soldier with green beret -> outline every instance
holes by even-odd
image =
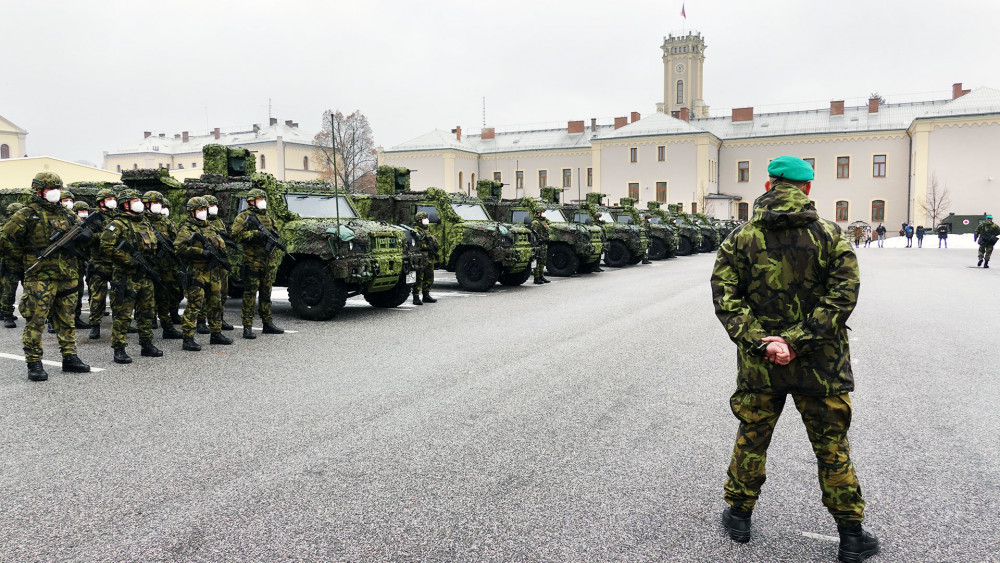
[[[878,539],[862,526],[865,504],[850,456],[847,432],[853,415],[849,393],[854,389],[846,322],[856,305],[860,283],[857,259],[847,237],[835,223],[820,218],[808,197],[814,173],[810,165],[798,157],[780,156],[769,164],[766,192],[755,200],[753,220],[730,233],[719,249],[711,280],[715,312],[737,347],[737,388],[729,403],[740,423],[723,495],[728,505],[722,515],[723,524],[733,541],[746,542],[751,538],[751,516],[765,480],[765,460],[772,433],[789,394],[801,416],[818,462],[822,501],[836,522],[840,536],[840,560],[859,562],[878,551]]]
[[[1000,226],[994,223],[992,215],[986,215],[983,222],[978,225],[974,233],[974,241],[978,241],[979,245],[978,260],[977,267],[982,266],[989,269],[989,262],[995,245],[1000,237]]]
[[[7,257],[0,245],[0,317],[4,322],[5,328],[16,328],[16,317],[14,313],[14,303],[17,287],[23,276],[20,265],[11,257]],[[9,218],[20,209],[24,207],[22,203],[15,202],[8,205],[0,223],[0,231]]]
[[[208,224],[208,203],[203,197],[197,196],[189,199],[186,205],[188,216],[179,229],[174,244],[177,253],[188,266],[189,281],[186,293],[187,302],[182,322],[182,349],[188,351],[200,351],[201,347],[194,339],[197,321],[208,310],[217,310],[219,306],[218,301],[221,289],[221,280],[216,263],[220,260],[225,260],[225,243],[218,232]],[[229,345],[234,341],[222,334],[221,317],[209,315],[208,320],[210,332],[210,344]]]
[[[434,303],[438,300],[434,298],[429,293],[434,281],[434,270],[436,265],[439,248],[439,243],[429,228],[429,218],[426,212],[417,212],[414,216],[414,223],[413,227],[417,234],[418,243],[425,258],[425,266],[416,270],[416,279],[412,289],[413,305],[422,305],[426,303]]]
[[[103,254],[99,240],[90,247],[90,266],[87,273],[87,281],[90,311],[88,320],[90,328],[89,339],[96,339],[100,338],[102,320],[104,318],[108,300],[108,289],[111,280],[112,266],[110,257]],[[109,222],[117,216],[117,202],[115,192],[108,188],[102,188],[97,193],[97,208],[101,216],[96,220],[95,231],[102,232]]]
[[[544,215],[545,207],[538,207],[535,211],[534,216],[530,224],[530,228],[538,239],[539,246],[534,272],[534,284],[541,284],[548,283],[551,281],[544,277],[544,269],[546,265],[550,226],[550,222]]]
[[[41,363],[42,355],[41,334],[47,318],[52,317],[63,359],[62,370],[68,372],[90,372],[90,366],[82,362],[77,355],[73,314],[78,283],[78,258],[65,248],[56,249],[43,257],[61,235],[72,229],[76,221],[67,209],[59,204],[63,185],[61,178],[57,174],[44,172],[36,175],[31,182],[36,194],[31,202],[17,211],[4,225],[0,243],[4,253],[24,274],[24,291],[19,308],[26,321],[22,342],[30,381],[43,381],[49,378]],[[83,230],[68,245],[86,244],[93,233]]]

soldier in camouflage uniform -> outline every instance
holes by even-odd
[[[992,215],[987,215],[982,223],[978,225],[974,233],[974,240],[979,242],[978,262],[976,267],[981,266],[989,269],[989,262],[994,247],[1000,236],[1000,227],[994,223]]]
[[[428,215],[424,212],[417,212],[414,217],[414,228],[418,234],[420,248],[426,259],[426,264],[423,268],[416,271],[416,279],[412,291],[414,305],[421,305],[425,303],[435,303],[437,300],[431,296],[429,292],[434,282],[434,270],[436,266],[439,247],[438,241],[430,231],[428,227],[429,223]],[[419,297],[422,293],[423,298]]]
[[[177,290],[173,293],[174,301],[170,305],[169,312],[172,325],[180,325],[182,320],[178,312],[181,302],[184,298],[184,289],[178,285]],[[168,240],[172,241],[175,240],[177,228],[175,222],[169,220],[171,212],[170,199],[164,198],[162,202],[161,214],[167,220],[173,236]],[[177,271],[177,276],[181,273]],[[186,272],[186,267],[183,268]]]
[[[23,275],[20,264],[15,261],[13,257],[8,257],[0,246],[0,317],[4,322],[5,328],[16,328],[16,317],[14,313],[14,303],[17,287],[21,282]],[[8,205],[6,209],[6,215],[0,225],[0,230],[8,219],[13,216],[16,211],[24,207],[23,204],[15,202]]]
[[[711,279],[716,314],[737,346],[738,371],[737,390],[730,399],[732,410],[740,422],[723,496],[729,505],[723,513],[723,523],[732,539],[743,543],[750,539],[750,517],[764,482],[767,448],[788,393],[800,413],[818,462],[822,500],[839,527],[841,561],[860,561],[879,551],[877,538],[863,526],[865,504],[850,456],[847,434],[852,414],[849,392],[854,389],[846,322],[855,306],[860,285],[857,259],[848,239],[835,223],[819,218],[808,196],[814,174],[810,165],[798,157],[781,156],[770,162],[768,191],[756,200],[753,220],[732,232],[720,247]]]
[[[237,215],[233,222],[232,233],[234,238],[242,247],[241,278],[244,286],[241,311],[243,327],[243,338],[252,339],[256,337],[252,328],[255,300],[258,305],[258,311],[262,320],[264,334],[281,334],[285,331],[273,324],[271,309],[271,293],[277,266],[277,256],[274,252],[275,248],[267,249],[261,229],[275,231],[275,222],[266,212],[266,193],[260,189],[251,189],[247,195],[248,207]]]
[[[82,362],[76,354],[75,330],[72,321],[78,282],[78,260],[70,253],[58,250],[39,262],[38,257],[52,244],[51,240],[54,235],[71,229],[75,222],[73,216],[59,203],[62,180],[57,174],[44,172],[36,175],[31,183],[37,195],[28,205],[18,210],[4,225],[0,243],[6,256],[24,272],[24,294],[21,301],[20,310],[26,321],[22,341],[30,381],[45,381],[48,377],[41,363],[42,353],[41,338],[43,326],[50,315],[54,320],[58,342],[63,359],[62,370],[69,372],[90,372],[90,366]],[[84,230],[75,242],[85,244],[93,234]]]
[[[155,311],[154,280],[155,272],[149,272],[142,264],[150,265],[155,256],[156,240],[153,228],[146,219],[140,193],[132,189],[122,190],[118,198],[122,203],[121,212],[106,225],[101,237],[101,252],[110,258],[112,264],[111,287],[112,326],[111,345],[114,351],[113,361],[120,364],[130,364],[132,360],[126,351],[128,330],[134,311],[138,330],[141,356],[160,357],[164,353],[152,343],[153,334],[151,324]]]
[[[177,295],[181,292],[179,276],[181,265],[177,259],[171,258],[172,247],[176,234],[176,226],[162,214],[164,197],[159,191],[147,191],[141,197],[146,210],[146,218],[158,236],[156,257],[152,260],[161,282],[155,289],[155,297],[156,313],[163,328],[162,335],[163,339],[182,339],[182,335],[173,325],[172,313],[176,315],[176,304],[181,300]]]
[[[94,237],[91,241],[88,247],[79,249],[82,256],[79,266],[79,289],[77,297],[74,320],[75,329],[84,329],[90,327],[89,323],[85,322],[82,318],[82,304],[85,287],[85,277],[86,273],[89,268],[89,259],[90,249],[94,244],[98,243],[98,238]],[[71,211],[76,216],[78,221],[82,222],[88,218],[91,210],[85,201],[75,201],[72,206]]]
[[[105,314],[108,295],[108,289],[111,278],[112,266],[110,258],[102,253],[100,242],[98,239],[90,248],[90,265],[87,275],[87,282],[89,298],[89,325],[91,329],[88,338],[93,339],[100,338],[100,326]],[[114,193],[111,189],[103,188],[98,191],[97,196],[98,210],[101,216],[95,228],[102,232],[109,222],[117,216],[117,201]]]
[[[547,258],[547,252],[549,237],[549,220],[544,215],[545,208],[539,207],[536,211],[529,228],[534,232],[538,240],[539,245],[534,272],[534,284],[542,284],[551,282],[543,276]]]
[[[225,257],[225,243],[216,230],[208,224],[208,202],[202,197],[191,197],[186,205],[189,216],[179,229],[174,244],[177,254],[189,267],[189,280],[186,295],[187,302],[182,323],[183,350],[192,351],[200,351],[201,347],[194,339],[197,320],[204,311],[217,309],[221,282],[221,278],[213,261],[213,251],[221,257]],[[221,317],[209,315],[210,337],[210,344],[232,345],[232,340],[221,333]],[[210,300],[215,300],[215,304],[207,304]]]
[[[210,332],[209,327],[206,321],[208,315],[214,314],[220,317],[222,329],[227,331],[234,330],[234,326],[223,319],[225,303],[228,296],[229,280],[229,270],[220,265],[216,265],[218,270],[217,274],[221,280],[221,291],[217,299],[207,299],[208,308],[214,307],[217,301],[219,309],[209,309],[204,311],[198,321],[197,331],[201,334],[206,334]],[[203,196],[208,205],[208,224],[217,231],[223,240],[230,240],[230,232],[223,219],[219,216],[218,199],[212,195]]]

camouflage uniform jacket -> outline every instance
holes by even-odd
[[[217,215],[213,216],[209,215],[208,223],[210,227],[223,234],[227,236],[230,236],[230,231],[221,217]]]
[[[10,259],[11,267],[24,271],[35,263],[40,253],[50,245],[50,237],[58,231],[66,231],[75,224],[76,218],[58,203],[53,204],[41,198],[37,198],[18,211],[4,224],[2,240],[3,253]],[[79,274],[77,258],[65,252],[55,252],[42,262],[28,275],[29,279],[42,280],[76,279]]]
[[[531,221],[530,228],[538,238],[539,242],[546,243],[549,241],[550,222],[545,216],[539,217],[537,216]]]
[[[99,239],[90,247],[90,257],[91,263],[98,266],[103,270],[110,274],[112,266],[110,258],[102,253],[99,236],[95,238]],[[95,223],[95,229],[100,229],[101,234],[108,224],[118,216],[117,210],[111,210],[100,208],[101,217]]]
[[[1000,226],[990,221],[985,221],[976,228],[974,235],[974,240],[978,240],[982,243],[981,239],[985,237],[994,236],[1000,236]]]
[[[426,225],[418,222],[412,227],[418,232],[418,241],[420,249],[431,260],[436,261],[439,248],[439,244],[436,238]]]
[[[272,230],[276,230],[274,221],[265,211],[254,208],[247,208],[238,214],[233,221],[232,232],[235,241],[241,244],[243,252],[243,262],[250,268],[255,271],[272,266],[276,261],[276,253],[266,251],[264,238],[259,235],[259,229],[249,220],[252,213],[259,222],[261,228]]]
[[[846,393],[854,389],[846,322],[857,302],[860,284],[857,260],[850,243],[835,223],[819,218],[813,205],[801,190],[787,183],[779,183],[756,200],[753,220],[733,231],[720,246],[711,279],[711,284],[716,313],[731,338],[738,346],[738,390],[761,393],[796,393],[815,396],[826,396]],[[761,338],[770,335],[783,336],[798,356],[785,366],[773,364],[753,352]]]
[[[166,240],[172,243],[176,237],[177,233],[176,227],[172,221],[161,215],[153,215],[147,217],[147,219],[157,233],[158,232]]]
[[[139,272],[139,268],[133,261],[130,253],[138,251],[151,262],[155,258],[156,240],[152,225],[148,222],[143,214],[119,213],[113,220],[109,221],[102,234],[100,246],[102,255],[108,257],[112,265],[112,277],[117,278],[123,276],[129,276],[134,277]]]
[[[206,221],[202,221],[189,216],[179,229],[174,244],[177,255],[182,258],[191,269],[199,271],[208,271],[210,260],[203,255],[204,242],[194,235],[200,234],[219,250],[220,255],[225,256],[225,243],[216,230]]]

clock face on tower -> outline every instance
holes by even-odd
[[[675,72],[677,73],[681,73],[683,72],[685,68],[684,64],[680,63],[678,63],[675,67]]]

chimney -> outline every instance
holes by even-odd
[[[298,128],[299,124],[297,122],[293,122],[292,124],[292,128]]]
[[[147,138],[148,138],[153,134],[149,131],[144,131],[144,139]]]
[[[753,121],[753,107],[745,107],[743,108],[732,108],[732,122]]]
[[[159,133],[159,138],[165,138],[165,134],[163,133]]]
[[[630,122],[633,123],[639,120],[640,120],[640,114],[637,112],[632,111],[634,112],[631,112],[631,118]]]
[[[581,121],[569,121],[567,130],[569,134],[584,133],[584,121],[580,120]]]
[[[591,118],[591,130],[592,132],[596,132],[597,128],[597,119],[595,118]]]
[[[292,127],[293,123],[293,121],[291,120],[286,120],[285,123],[286,126],[291,127]]]
[[[189,140],[189,132],[187,131],[183,131],[182,134],[182,141],[183,143],[187,143]]]
[[[273,126],[277,124],[278,121],[277,118],[270,118],[269,121],[269,126]]]
[[[615,117],[614,120],[614,129],[616,130],[627,125],[628,123],[628,117]]]
[[[218,140],[220,139],[220,128],[216,127],[217,128],[214,128],[213,134],[215,139]]]
[[[678,119],[688,122],[690,121],[690,110],[686,107],[682,107],[679,111]]]
[[[844,100],[840,100],[836,101],[831,101],[830,106],[830,116],[844,115]]]
[[[879,102],[878,98],[870,98],[868,104],[868,113],[878,113],[879,109]]]
[[[456,139],[461,142],[461,127],[457,125],[453,132],[456,134]]]
[[[970,92],[969,89],[962,90],[962,83],[954,83],[952,89],[952,99],[956,99]]]
[[[175,134],[174,137],[175,140],[180,139],[180,134]]]
[[[495,139],[495,128],[482,128],[481,139],[484,140]]]

